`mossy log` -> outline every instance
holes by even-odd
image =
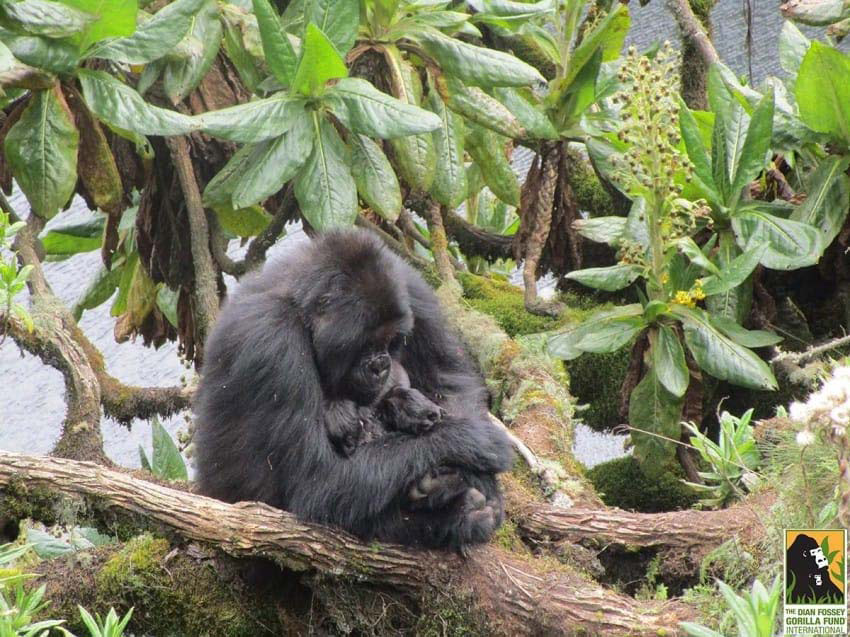
[[[509,635],[554,634],[647,635],[676,634],[678,622],[693,618],[695,611],[679,601],[639,601],[607,589],[560,564],[518,556],[490,545],[472,550],[467,558],[442,552],[416,551],[392,545],[365,545],[344,532],[299,521],[290,514],[259,503],[230,504],[152,483],[93,463],[4,452],[0,454],[0,485],[12,482],[73,497],[80,497],[134,516],[142,516],[183,537],[210,544],[234,557],[264,556],[291,570],[317,572],[327,576],[374,584],[417,595],[443,594],[450,590],[454,597],[470,600],[471,612],[484,612],[492,623],[494,633]]]

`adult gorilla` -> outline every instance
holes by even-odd
[[[295,513],[302,519],[340,526],[363,538],[432,547],[459,547],[487,540],[503,518],[502,500],[495,475],[510,468],[513,454],[507,437],[488,420],[486,388],[456,337],[447,331],[436,297],[418,273],[367,232],[350,230],[328,232],[244,282],[223,308],[206,346],[202,377],[195,399],[197,475],[201,493],[227,501],[257,500]],[[376,419],[371,403],[385,390],[389,368],[399,364],[407,373],[411,387],[444,410],[440,420],[421,435],[389,430],[358,446],[349,458],[336,453],[328,433]]]

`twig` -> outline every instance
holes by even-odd
[[[809,348],[801,352],[787,352],[779,351],[769,362],[773,365],[780,363],[790,363],[799,364],[828,351],[842,347],[846,345],[850,345],[850,335],[846,335]]]

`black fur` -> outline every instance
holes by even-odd
[[[349,230],[327,233],[245,281],[223,309],[207,344],[201,382],[195,399],[197,479],[202,493],[228,501],[259,500],[294,513],[306,520],[338,525],[361,537],[414,545],[458,547],[487,540],[503,518],[502,501],[495,474],[509,469],[513,457],[509,441],[488,419],[486,387],[456,337],[448,332],[436,298],[419,274],[366,232]],[[430,431],[416,436],[392,431],[358,447],[348,459],[334,452],[326,430],[327,415],[351,413],[350,376],[365,347],[371,347],[389,318],[403,338],[393,356],[408,374],[410,385],[443,410],[444,416]]]

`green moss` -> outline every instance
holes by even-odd
[[[571,361],[566,361],[565,366],[570,378],[570,391],[578,403],[588,407],[578,414],[582,421],[594,430],[601,431],[609,430],[622,422],[619,413],[621,398],[621,391],[629,364],[631,348],[627,346],[615,352],[603,354],[585,354]]]
[[[463,288],[464,297],[472,307],[493,317],[502,329],[510,336],[538,333],[552,328],[558,324],[558,319],[534,315],[525,310],[522,292],[519,288],[505,281],[459,272],[458,278]]]
[[[656,479],[649,479],[639,467],[633,456],[625,456],[596,466],[587,471],[587,476],[593,484],[605,504],[625,509],[646,512],[657,512],[688,508],[698,500],[698,496],[694,490],[682,483],[679,476],[667,473]]]
[[[508,551],[519,553],[527,553],[528,549],[520,537],[516,525],[510,519],[506,519],[493,535],[492,542]]]
[[[570,165],[570,184],[580,209],[588,212],[592,217],[617,215],[615,203],[610,195],[603,186],[588,162],[580,160]]]

